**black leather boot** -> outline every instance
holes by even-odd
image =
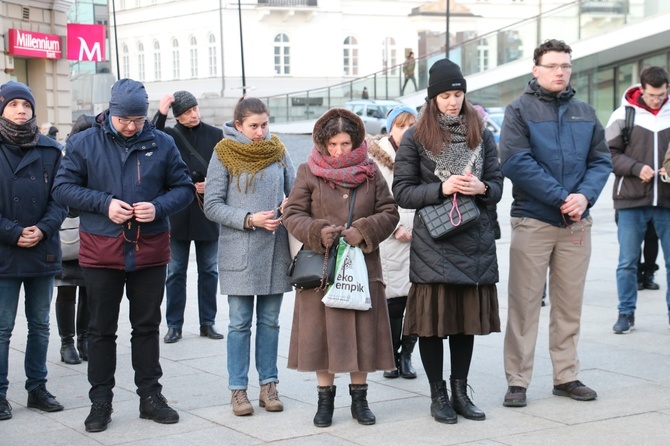
[[[317,386],[318,396],[318,401],[317,412],[314,417],[313,422],[316,427],[326,427],[331,426],[334,409],[334,401],[336,393],[336,386]]]
[[[357,419],[358,423],[362,425],[372,425],[376,423],[376,418],[369,408],[367,400],[367,396],[368,384],[350,384],[349,387],[352,399],[351,412],[353,418]]]
[[[74,301],[67,301],[65,302],[56,302],[55,306],[55,310],[58,329],[61,340],[61,350],[60,348],[61,361],[67,364],[80,364],[81,360],[77,351],[74,345],[75,320],[75,305]]]
[[[399,356],[399,352],[401,348],[402,340],[402,332],[403,322],[402,318],[390,318],[390,324],[392,340],[394,352],[394,356],[396,367],[394,370],[385,371],[382,375],[386,378],[397,378],[400,376],[399,365],[400,358]]]
[[[448,424],[457,424],[457,415],[450,403],[446,387],[446,382],[443,380],[438,382],[430,383],[431,395],[431,417],[432,415],[437,422]]]
[[[643,269],[643,289],[652,290],[659,290],[660,286],[654,281],[654,276],[656,269],[651,268],[649,269]]]
[[[399,369],[401,377],[407,379],[413,379],[417,377],[416,371],[412,365],[411,356],[418,338],[415,336],[402,336],[402,349],[399,356]]]
[[[485,413],[475,406],[468,396],[467,393],[467,379],[457,379],[451,378],[450,380],[452,396],[451,397],[451,403],[456,413],[461,414],[464,418],[472,420],[485,420]]]
[[[88,359],[88,327],[90,319],[90,315],[87,303],[87,297],[85,289],[80,287],[77,305],[76,327],[77,335],[77,349],[82,360],[87,361]]]

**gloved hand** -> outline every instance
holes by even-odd
[[[321,229],[321,242],[324,247],[327,248],[334,245],[340,233],[344,228],[343,226],[338,226],[332,225],[330,226],[326,226]]]
[[[356,246],[360,245],[363,241],[363,237],[360,231],[357,228],[351,227],[350,228],[343,230],[341,233],[342,236],[347,243],[352,246]]]

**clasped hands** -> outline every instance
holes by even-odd
[[[332,225],[326,226],[321,229],[321,243],[326,248],[334,245],[340,235],[350,246],[359,246],[363,241],[363,237],[359,230],[353,227],[347,229],[343,226]]]
[[[580,220],[588,205],[588,201],[584,195],[580,193],[576,193],[567,195],[565,202],[560,208],[561,214],[568,215],[571,220],[576,222]]]
[[[486,191],[486,187],[484,183],[475,176],[471,174],[465,175],[451,175],[446,181],[442,182],[441,188],[443,196],[452,195],[455,193],[459,193],[465,195],[475,195],[484,194]]]
[[[149,202],[139,202],[132,205],[118,199],[112,199],[108,211],[108,216],[113,223],[122,224],[134,217],[138,223],[143,223],[154,221],[156,215],[155,206]]]

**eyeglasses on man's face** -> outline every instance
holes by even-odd
[[[129,123],[132,123],[137,127],[143,126],[146,121],[146,117],[131,119],[124,117],[117,117],[117,119],[120,125],[127,126],[131,124]]]
[[[668,95],[667,91],[659,94],[650,94],[643,90],[643,97],[650,100],[661,101],[665,99]]]
[[[560,68],[562,71],[567,72],[571,71],[573,67],[571,64],[549,64],[547,65],[543,64],[539,64],[537,65],[541,67],[555,72]]]

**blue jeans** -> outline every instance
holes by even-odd
[[[168,328],[182,328],[184,321],[184,313],[187,296],[187,273],[191,241],[171,239],[170,243],[171,251],[171,260],[168,266],[168,273],[166,283],[166,317]],[[217,291],[218,277],[217,262],[218,240],[212,241],[195,241],[198,276],[198,297],[199,319],[200,325],[214,325],[217,311]]]
[[[229,325],[227,343],[227,365],[229,376],[229,390],[248,389],[248,375],[250,363],[250,350],[251,328],[255,297],[228,295],[230,324]],[[279,325],[279,315],[284,294],[257,295],[256,313],[257,329],[255,343],[255,361],[261,386],[270,382],[278,382],[277,357],[278,353]]]
[[[49,324],[50,304],[52,299],[54,275],[37,277],[12,279],[8,278],[0,278],[0,397],[6,397],[8,386],[8,361],[10,338],[14,327],[18,305],[21,285],[23,284],[25,293],[25,313],[27,321],[28,331],[24,363],[26,378],[25,389],[30,391],[45,383],[47,375],[46,359],[49,339]]]
[[[637,294],[637,277],[638,263],[641,251],[641,246],[647,227],[648,222],[652,221],[659,238],[665,259],[666,271],[666,281],[670,285],[670,209],[653,206],[618,210],[618,238],[620,247],[619,262],[617,269],[617,285],[619,301],[618,312],[624,314],[634,314],[636,308]],[[670,287],[666,291],[666,302],[670,316]]]

